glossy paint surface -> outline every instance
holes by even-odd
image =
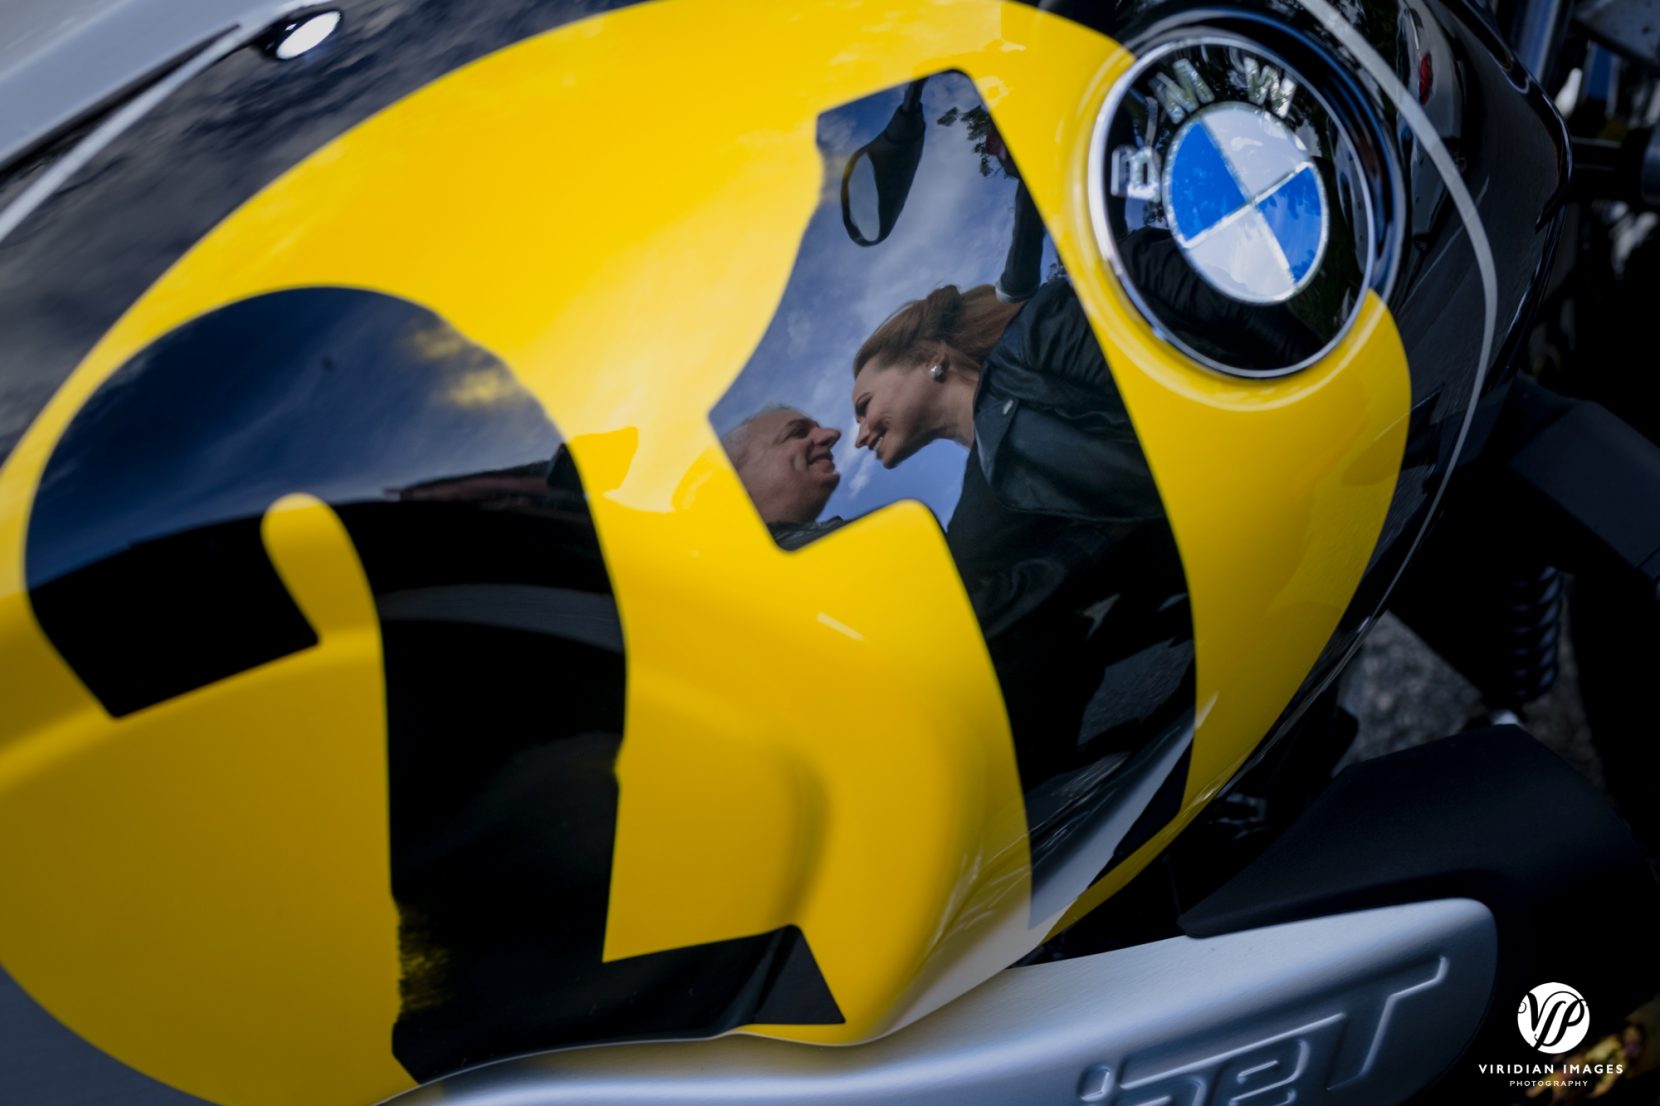
[[[920,153],[902,217],[881,244],[863,245],[846,232],[838,195],[828,194],[814,213],[768,332],[711,415],[734,468],[775,540],[786,550],[828,546],[870,514],[914,500],[934,513],[994,666],[1014,746],[1030,841],[1034,924],[1053,918],[1101,871],[1125,857],[1176,814],[1187,773],[1195,694],[1192,621],[1181,561],[1144,454],[1068,273],[1049,245],[1031,257],[1031,294],[1021,302],[1002,304],[993,292],[1014,238],[1021,176],[983,100],[966,74],[945,72],[853,102],[819,117],[818,142],[829,182],[920,95]],[[870,332],[895,325],[925,328],[855,373],[850,371]],[[931,421],[944,413],[973,428],[972,443],[956,440]],[[868,579],[890,570],[883,562],[864,570]]]
[[[1182,5],[1150,3],[1119,6],[1111,27],[1133,45],[1177,40],[1205,27],[1249,36],[1283,57],[1300,72],[1324,72],[1320,92],[1350,121],[1372,120],[1372,133],[1359,129],[1351,137],[1381,143],[1363,158],[1388,186],[1390,216],[1377,227],[1378,300],[1386,305],[1410,367],[1411,408],[1398,461],[1400,475],[1359,585],[1304,681],[1281,713],[1282,723],[1336,676],[1415,549],[1456,466],[1479,450],[1486,424],[1479,401],[1503,380],[1554,238],[1556,204],[1566,180],[1565,135],[1547,99],[1472,5],[1407,2],[1332,6],[1321,1],[1204,10],[1201,17],[1186,17]],[[1069,921],[1104,901],[1121,881],[1108,877],[1075,904]],[[1079,4],[1060,12],[1099,25],[1099,15]],[[1264,745],[1281,731],[1278,724],[1269,727]]]
[[[1384,88],[1334,88],[1400,138],[1405,187],[1379,240],[1402,260],[1335,348],[1310,369],[1273,382],[1229,379],[1186,358],[1154,333],[1113,278],[1088,219],[1089,142],[1099,110],[1137,45],[1184,27],[1181,5],[1130,5],[1115,37],[1020,5],[754,5],[682,0],[594,15],[571,5],[477,5],[447,39],[438,5],[350,5],[336,35],[285,70],[251,49],[232,56],[116,145],[0,248],[0,311],[18,333],[0,376],[0,664],[15,711],[0,736],[0,874],[32,907],[0,920],[0,961],[57,1017],[115,1056],[194,1093],[225,1102],[364,1101],[477,1059],[589,1040],[748,1030],[814,1042],[864,1041],[925,1013],[1019,958],[1065,918],[1106,899],[1212,797],[1333,663],[1411,542],[1470,404],[1486,306],[1454,204],[1408,226],[1437,198],[1422,131],[1394,122]],[[1174,729],[1134,735],[1129,754],[1160,762],[1151,795],[1110,771],[1078,777],[1076,817],[1043,822],[999,648],[943,526],[960,474],[894,485],[816,541],[782,548],[719,436],[767,401],[820,405],[795,365],[838,364],[822,425],[853,429],[846,336],[788,347],[790,308],[870,291],[852,341],[900,301],[995,271],[1002,231],[975,222],[972,196],[991,193],[996,222],[1012,180],[979,173],[967,112],[979,107],[1005,143],[1103,355],[1151,477],[1190,607],[1191,655],[1157,655],[1137,686],[1162,686]],[[508,1003],[405,1047],[423,1009],[420,910],[405,845],[482,881],[436,888],[440,914],[465,895],[510,911],[519,884],[544,886],[554,959],[592,934],[603,987],[559,992],[586,1011],[561,1027]],[[826,127],[864,103],[879,128],[899,88],[958,73],[935,122],[963,165],[924,164],[905,212],[865,270],[807,296],[800,289],[845,151],[870,137]],[[327,354],[388,370],[348,329],[294,344],[306,312],[254,317],[282,299],[333,289],[438,321],[468,365],[442,394],[522,407],[523,421],[476,435],[377,391],[338,391]],[[354,518],[432,515],[449,502],[468,565],[465,582],[615,596],[612,617],[563,605],[551,635],[522,592],[487,604],[525,644],[490,651],[459,628],[446,596],[425,595],[413,629],[388,616],[386,580],[432,535],[379,544]],[[114,423],[160,354],[205,327],[227,328],[225,373],[286,382],[234,415],[220,380],[173,381],[129,434],[163,433],[175,448],[167,481],[124,472]],[[1480,192],[1504,279],[1491,297],[1501,321],[1524,299],[1541,246],[1538,196]],[[1440,16],[1492,118],[1509,118],[1529,158],[1552,148],[1526,87],[1509,88],[1473,24]],[[522,469],[563,451],[581,490],[576,561],[521,556],[547,534],[548,475]],[[473,947],[510,950],[497,964],[467,959],[448,924],[451,977],[488,1000],[537,953],[533,935],[483,934]],[[1277,32],[1255,6],[1218,22],[1285,52],[1336,50],[1306,8],[1276,9]],[[949,248],[944,269],[915,266],[902,237],[928,226]],[[196,559],[162,558],[179,587],[150,595],[142,551],[189,547]],[[405,772],[399,720],[428,728],[426,769]],[[330,427],[311,449],[260,424],[291,408],[295,424]],[[229,556],[263,571],[262,608],[234,589]],[[608,674],[533,658],[575,639]],[[688,986],[707,1001],[656,1021],[641,1012]],[[1375,5],[1361,27],[1386,43],[1403,8]],[[51,598],[88,571],[104,579],[98,600]],[[502,813],[494,839],[437,811]],[[443,769],[446,741],[502,775]],[[176,647],[145,655],[149,624],[173,627]],[[581,851],[582,826],[610,829],[610,852]],[[451,670],[471,674],[447,700],[435,693]],[[290,350],[263,375],[251,350]],[[489,577],[519,560],[536,580]],[[153,220],[121,214],[153,195]],[[166,195],[175,176],[203,194]]]

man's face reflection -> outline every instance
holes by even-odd
[[[778,409],[757,414],[743,424],[732,443],[734,467],[763,519],[769,525],[812,522],[817,519],[840,480],[831,451],[841,435],[839,430],[823,426],[803,412],[792,409]]]

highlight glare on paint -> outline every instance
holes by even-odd
[[[291,60],[316,48],[335,31],[341,20],[341,13],[337,11],[326,11],[315,15],[294,26],[279,40],[274,50],[275,57],[281,60]]]

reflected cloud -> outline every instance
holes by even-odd
[[[879,466],[873,454],[865,450],[858,450],[853,444],[859,430],[857,420],[850,418],[842,440],[848,444],[843,449],[843,456],[838,459],[838,467],[844,474],[844,482],[849,498],[859,498],[869,485]]]
[[[497,367],[476,369],[467,372],[452,383],[446,397],[451,402],[458,406],[471,408],[484,407],[519,401],[525,392],[516,379],[504,369]]]

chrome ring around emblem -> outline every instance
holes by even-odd
[[[1089,151],[1088,196],[1092,224],[1100,247],[1131,302],[1161,337],[1204,366],[1236,377],[1271,378],[1300,371],[1326,355],[1350,329],[1374,277],[1376,197],[1359,162],[1349,128],[1302,76],[1271,51],[1238,35],[1208,31],[1159,45],[1137,60],[1111,90],[1097,119]]]

